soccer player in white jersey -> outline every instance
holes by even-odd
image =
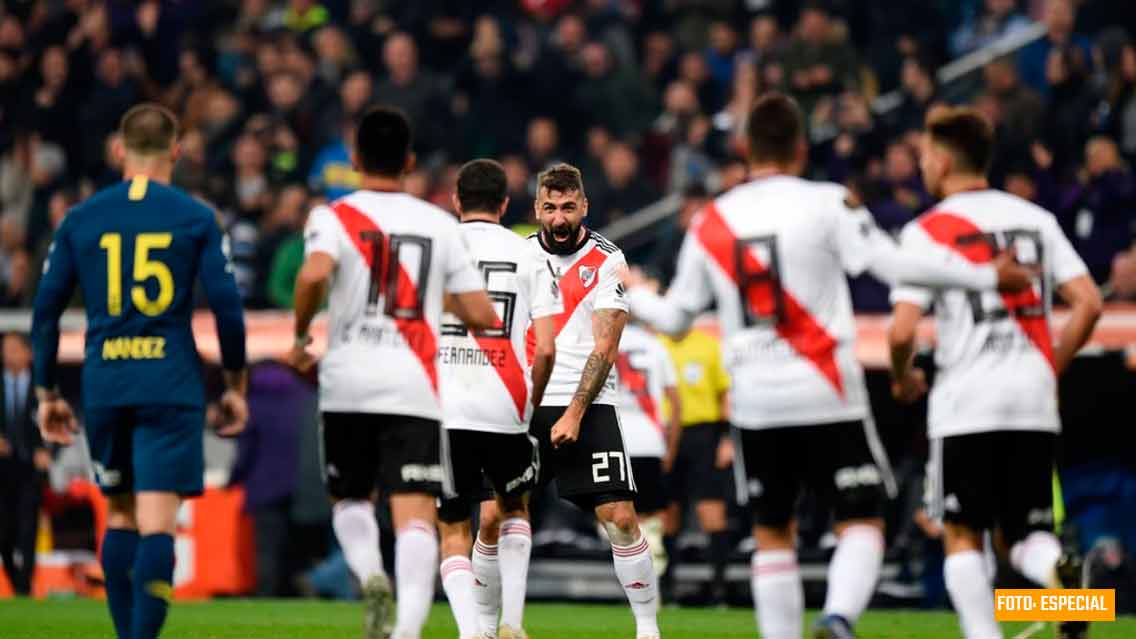
[[[883,450],[872,425],[863,373],[855,355],[855,325],[845,273],[856,275],[867,270],[890,283],[902,277],[929,284],[994,290],[998,282],[1022,288],[1028,283],[1028,270],[1000,255],[997,268],[977,266],[945,249],[906,254],[873,224],[872,217],[838,185],[808,182],[797,177],[805,166],[807,150],[801,111],[789,97],[770,93],[755,103],[748,122],[751,180],[717,198],[695,218],[682,247],[676,276],[664,299],[637,285],[629,294],[633,312],[667,333],[679,334],[688,328],[696,314],[715,302],[723,337],[723,358],[733,380],[730,400],[740,493],[749,496],[757,548],[752,560],[752,586],[762,638],[797,639],[802,635],[803,593],[795,546],[794,507],[803,485],[810,485],[833,509],[838,544],[828,571],[828,590],[823,616],[814,630],[817,637],[853,637],[852,625],[870,602],[881,567],[884,547],[882,511],[889,474]]]
[[[616,367],[619,379],[619,410],[632,469],[636,480],[637,491],[634,502],[658,575],[666,571],[667,556],[663,539],[664,529],[663,514],[669,500],[664,487],[664,477],[669,473],[677,454],[681,434],[680,409],[677,374],[668,351],[656,337],[639,325],[633,323],[624,328]],[[669,404],[669,419],[663,417],[663,399]]]
[[[364,638],[377,639],[391,635],[391,585],[383,569],[373,502],[376,484],[389,500],[396,537],[397,624],[393,629],[395,639],[418,639],[432,602],[438,559],[436,501],[448,476],[437,371],[438,340],[444,304],[471,328],[491,328],[498,324],[481,272],[475,267],[455,219],[445,211],[401,192],[402,176],[413,167],[410,127],[401,112],[379,107],[365,114],[357,129],[353,164],[362,174],[361,190],[312,211],[305,232],[305,261],[297,277],[295,289],[295,343],[289,361],[302,371],[315,363],[308,349],[310,323],[327,296],[329,317],[327,350],[319,364],[319,394],[326,479],[333,500],[333,527],[350,568],[362,583],[366,607]]]
[[[967,639],[992,639],[1002,636],[995,620],[991,581],[982,552],[983,532],[999,527],[1016,570],[1042,587],[1060,587],[1057,567],[1063,551],[1054,533],[1052,478],[1056,440],[1060,425],[1057,403],[1057,379],[1090,336],[1101,311],[1100,293],[1052,214],[1020,198],[990,188],[985,178],[994,142],[991,125],[972,109],[943,108],[930,113],[921,149],[921,169],[930,194],[944,200],[904,229],[901,244],[917,252],[943,246],[974,262],[983,264],[1002,248],[1014,247],[1018,259],[1037,268],[1035,285],[1016,294],[938,291],[906,285],[893,290],[894,320],[890,333],[893,392],[900,400],[914,401],[927,389],[923,373],[912,365],[917,323],[933,302],[938,336],[935,357],[938,373],[930,398],[928,424],[932,453],[929,475],[932,514],[943,519],[946,586]],[[1070,305],[1070,317],[1055,337],[1050,330],[1050,304],[1053,291]],[[1086,637],[1086,623],[1059,625],[1058,638]]]
[[[528,492],[536,483],[540,462],[536,441],[527,434],[534,407],[540,405],[555,359],[554,316],[563,311],[559,287],[543,254],[524,238],[500,225],[500,218],[508,204],[506,176],[501,164],[484,158],[464,165],[458,175],[454,206],[460,215],[462,234],[484,279],[503,326],[483,331],[471,331],[455,318],[447,316],[442,328],[442,341],[438,359],[444,398],[444,425],[448,432],[456,497],[443,498],[439,509],[442,555],[442,582],[462,638],[480,637],[483,632],[505,639],[523,638],[522,619],[532,539],[527,506]],[[471,563],[471,508],[495,494],[502,517],[497,552],[500,569],[501,617],[499,630],[495,615],[481,628],[474,596],[475,579]],[[536,348],[531,369],[526,361],[525,341],[531,322]],[[483,477],[489,481],[493,491],[484,490]]]
[[[622,280],[627,265],[621,250],[582,224],[589,208],[579,170],[567,164],[556,164],[538,175],[535,211],[541,230],[529,237],[533,246],[539,248],[553,269],[563,300],[563,312],[555,317],[556,361],[545,394],[531,421],[530,432],[539,442],[541,463],[539,485],[556,480],[559,494],[583,509],[593,511],[611,541],[615,572],[632,607],[638,639],[657,639],[658,586],[646,537],[642,534],[633,502],[636,485],[627,455],[617,409],[617,373],[613,369],[629,309]],[[495,522],[501,519],[493,502],[483,502],[478,540],[473,553],[474,571],[480,581],[495,579]],[[488,610],[496,603],[480,588],[479,605]]]

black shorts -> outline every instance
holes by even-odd
[[[1000,528],[1007,544],[1012,545],[1035,531],[1052,531],[1054,527],[1052,475],[1054,470],[1056,434],[1037,431],[995,431],[945,437],[931,441],[931,458],[928,471],[928,509],[931,515],[948,523],[961,524],[978,531]]]
[[[586,411],[581,422],[579,437],[576,442],[553,449],[550,443],[550,430],[566,409],[562,406],[543,406],[536,409],[530,424],[530,433],[539,442],[541,466],[538,483],[542,486],[556,479],[559,496],[588,511],[605,503],[633,500],[635,488],[634,475],[625,452],[620,424],[615,407],[610,405],[592,405]]]
[[[882,516],[886,495],[885,484],[886,460],[875,458],[863,422],[855,421],[819,425],[784,427],[755,430],[734,428],[736,452],[735,470],[739,493],[748,497],[754,524],[782,528],[792,520],[802,490],[806,485],[813,490],[822,503],[833,509],[835,522]]]
[[[449,476],[449,468],[443,465],[443,434],[440,422],[419,417],[385,414],[323,412],[322,433],[324,471],[330,496],[337,499],[369,499],[378,485],[384,494],[417,493],[440,496]]]
[[[447,429],[449,441],[455,496],[441,499],[439,507],[439,520],[448,523],[457,523],[470,518],[474,504],[492,498],[494,492],[509,497],[523,495],[535,486],[540,467],[539,450],[535,441],[526,433],[508,434],[469,430]]]
[[[688,500],[695,503],[708,500],[726,500],[731,490],[731,481],[729,468],[720,469],[715,466],[718,446],[722,437],[727,433],[727,426],[719,422],[692,425],[683,427],[674,466],[666,478],[668,494],[676,499]]]
[[[631,462],[637,489],[633,500],[637,512],[643,514],[652,514],[665,509],[667,505],[667,494],[663,483],[662,460],[655,457],[632,457]]]

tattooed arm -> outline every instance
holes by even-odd
[[[575,441],[578,437],[580,422],[585,412],[599,394],[607,380],[611,369],[618,355],[619,342],[628,316],[625,311],[614,309],[601,309],[594,312],[592,321],[595,346],[587,360],[577,389],[563,415],[553,427],[550,440],[554,446]]]

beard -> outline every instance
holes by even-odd
[[[548,226],[542,226],[542,238],[549,252],[558,255],[570,255],[577,250],[580,228],[580,224],[573,225],[565,223],[560,225]]]

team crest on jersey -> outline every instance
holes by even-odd
[[[596,277],[597,271],[596,267],[586,266],[582,266],[579,270],[579,277],[584,288],[589,288],[594,282]]]

